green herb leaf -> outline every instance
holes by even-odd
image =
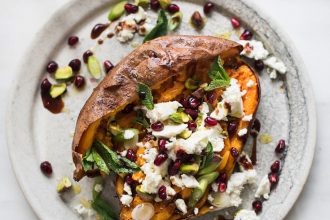
[[[212,66],[211,69],[208,74],[212,81],[210,83],[205,89],[207,91],[213,90],[213,89],[225,87],[230,85],[230,78],[228,74],[223,67],[221,63],[221,60],[220,55],[215,61]]]
[[[93,200],[92,204],[91,204],[93,209],[105,220],[116,220],[118,219],[116,214],[113,212],[113,208],[103,199],[102,199],[100,194]]]
[[[94,163],[95,162],[93,158],[93,156],[91,150],[88,150],[83,158],[82,163],[83,168],[85,172],[89,170],[93,169]]]
[[[126,166],[134,170],[135,171],[139,171],[140,169],[141,168],[137,166],[137,164],[131,161],[125,157],[121,157],[121,159],[125,164]]]
[[[102,172],[108,175],[110,172],[109,167],[108,169],[107,165],[101,156],[97,153],[95,149],[93,149],[92,152],[93,160],[94,160],[96,165],[100,170]]]
[[[135,123],[139,124],[146,128],[149,128],[150,127],[150,123],[148,119],[145,116],[142,110],[138,110],[136,113]]]
[[[154,107],[153,98],[151,90],[148,86],[142,83],[138,83],[138,91],[139,93],[143,93],[145,94],[145,98],[141,100],[142,103],[147,109],[152,110]]]
[[[213,151],[213,147],[211,143],[209,142],[206,147],[205,154],[204,158],[203,156],[201,168],[202,169],[207,166],[212,162],[214,152]]]
[[[168,19],[166,15],[164,10],[160,10],[159,12],[156,26],[146,35],[143,41],[144,42],[149,41],[158,37],[166,35],[168,30]]]

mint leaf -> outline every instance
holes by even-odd
[[[138,165],[125,157],[121,157],[121,159],[125,164],[126,166],[134,170],[134,171],[138,171],[141,169],[137,166]]]
[[[93,155],[91,150],[88,150],[83,158],[82,163],[83,168],[85,172],[89,170],[93,169],[94,163],[95,162],[93,158]]]
[[[141,110],[138,110],[136,113],[135,123],[142,125],[143,127],[148,128],[150,127],[150,123],[147,118],[146,118]]]
[[[162,36],[166,35],[168,30],[168,19],[166,15],[164,10],[160,10],[159,12],[156,26],[146,35],[143,41],[144,42],[146,42],[156,38]]]
[[[110,172],[109,167],[108,169],[107,165],[103,159],[95,150],[95,149],[92,150],[93,160],[94,160],[96,165],[100,170],[102,172],[107,174],[107,176]]]
[[[223,67],[221,63],[221,60],[220,56],[219,56],[212,65],[212,66],[208,74],[211,79],[211,80],[210,84],[204,89],[207,91],[213,90],[217,88],[221,88],[226,87],[230,85],[230,78],[228,74]]]
[[[206,147],[205,154],[205,155],[202,160],[201,170],[202,168],[203,170],[203,168],[208,166],[212,161],[214,153],[213,151],[213,147],[211,143],[209,142]]]
[[[96,196],[96,197],[91,204],[93,209],[105,220],[116,220],[118,219],[116,214],[113,212],[113,208],[103,199],[102,199],[100,194]]]
[[[138,92],[139,94],[144,92],[145,96],[141,101],[142,103],[147,109],[152,110],[154,107],[153,98],[151,90],[148,86],[142,83],[138,83]]]

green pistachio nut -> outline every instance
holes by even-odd
[[[73,71],[71,67],[69,66],[65,66],[67,67],[59,68],[57,69],[55,73],[55,79],[58,80],[65,80],[70,79],[73,75]]]
[[[169,22],[168,26],[169,28],[169,29],[173,31],[179,27],[182,21],[182,19],[183,15],[181,11],[175,13],[170,17]]]
[[[69,178],[67,177],[62,177],[59,181],[57,185],[57,192],[60,193],[61,193],[71,188],[72,186],[72,184]]]
[[[200,84],[201,83],[197,80],[191,79],[193,78],[188,78],[185,82],[185,87],[190,90],[194,90],[198,88]]]
[[[117,19],[123,15],[125,11],[124,7],[127,2],[128,1],[122,1],[118,3],[112,7],[108,15],[108,19],[109,21],[113,21]]]
[[[50,94],[52,98],[56,98],[63,94],[66,91],[67,87],[65,83],[59,83],[61,84],[56,84],[51,86],[50,90]]]
[[[180,166],[180,170],[182,173],[195,175],[198,171],[199,169],[199,165],[196,163],[192,163],[194,164],[184,164]]]
[[[96,79],[98,79],[102,76],[101,75],[102,72],[100,63],[96,56],[92,55],[93,56],[89,56],[88,59],[87,66],[88,70],[92,76]]]

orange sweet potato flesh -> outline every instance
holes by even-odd
[[[210,66],[217,56],[221,55],[222,58],[237,56],[242,49],[242,46],[232,41],[210,36],[194,36],[172,35],[158,38],[148,42],[137,48],[128,55],[112,69],[95,89],[85,104],[80,113],[77,121],[72,146],[72,154],[76,169],[74,173],[74,179],[78,181],[84,176],[84,172],[81,163],[83,156],[91,146],[96,132],[101,120],[115,115],[120,111],[128,104],[138,100],[137,87],[137,83],[140,82],[148,85],[153,89],[160,88],[161,84],[187,70],[192,63],[199,63],[205,66]],[[161,99],[169,99],[182,90],[181,82],[171,93],[171,97],[164,97]]]

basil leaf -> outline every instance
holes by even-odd
[[[220,56],[219,56],[212,65],[212,66],[208,74],[212,81],[210,83],[205,89],[207,91],[209,91],[218,88],[226,87],[230,85],[230,78],[228,74],[223,67],[221,63],[221,60]]]
[[[206,153],[204,157],[203,158],[201,168],[200,170],[209,165],[212,161],[214,153],[213,151],[213,147],[211,143],[209,142],[206,147],[205,153]]]
[[[89,170],[93,169],[94,163],[93,155],[92,154],[91,150],[88,150],[83,158],[82,163],[83,168],[85,172]]]
[[[149,41],[158,37],[166,35],[168,30],[168,19],[166,15],[164,10],[160,10],[159,12],[156,26],[146,35],[143,41],[144,42]]]
[[[136,163],[133,162],[125,157],[121,157],[121,159],[125,164],[126,166],[134,170],[134,171],[138,171],[140,170],[140,166],[139,168]]]
[[[150,127],[150,123],[148,119],[146,118],[141,110],[138,110],[136,113],[135,123],[142,125],[143,127],[148,128]]]
[[[107,165],[100,155],[97,153],[95,149],[93,149],[92,152],[93,158],[97,167],[99,168],[101,172],[106,173],[108,175],[110,172],[109,167],[108,169]]]
[[[94,210],[105,220],[116,220],[118,219],[116,214],[113,212],[113,208],[103,199],[102,200],[100,193],[93,201],[91,205]]]
[[[152,110],[154,107],[153,98],[151,90],[148,86],[142,83],[138,83],[138,92],[140,93],[144,93],[145,95],[144,99],[141,100],[142,103],[147,109]]]

